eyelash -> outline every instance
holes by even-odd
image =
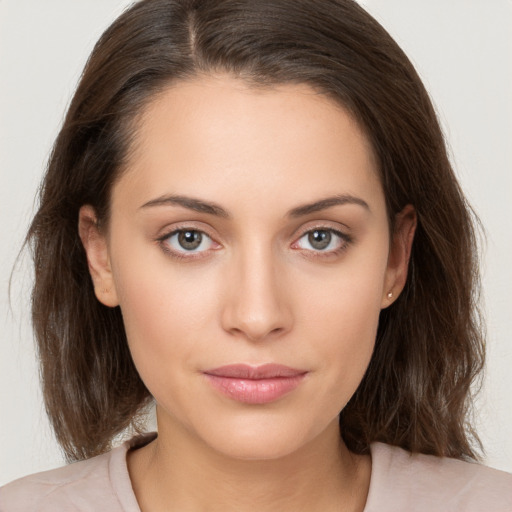
[[[158,238],[157,241],[164,252],[173,258],[179,260],[187,260],[189,261],[201,258],[203,257],[202,254],[207,251],[199,252],[186,251],[182,252],[176,251],[170,248],[168,243],[169,239],[176,235],[180,233],[186,232],[190,232],[199,233],[207,237],[213,241],[213,238],[204,231],[196,228],[190,227],[180,227],[175,229]]]
[[[305,250],[305,252],[310,254],[304,256],[308,258],[332,258],[338,256],[347,250],[350,245],[353,241],[352,237],[349,235],[333,228],[319,225],[310,228],[303,232],[297,240],[291,245],[296,245],[301,240],[308,235],[316,231],[326,232],[338,238],[340,246],[335,249],[327,251],[310,249],[312,250]]]
[[[325,226],[315,226],[303,232],[293,245],[295,245],[306,236],[316,231],[327,232],[339,238],[342,245],[334,250],[327,251],[317,250],[304,250],[311,254],[304,257],[326,258],[338,256],[346,250],[353,241],[352,237],[333,228]],[[170,249],[168,242],[169,239],[177,234],[189,231],[190,232],[198,233],[209,238],[213,243],[213,238],[204,231],[195,228],[187,227],[180,227],[171,231],[160,237],[156,240],[164,252],[173,258],[179,260],[187,260],[189,261],[202,258],[202,254],[209,251],[194,252],[188,251],[181,252]]]

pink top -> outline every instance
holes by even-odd
[[[413,455],[399,448],[375,442],[371,447],[372,466],[370,487],[365,512],[512,512],[512,475],[477,464],[451,459],[418,454]],[[111,512],[140,512],[130,481],[125,455],[129,449],[142,446],[155,438],[154,432],[133,439],[107,453],[88,460],[22,478],[0,488],[0,512],[53,512],[62,510],[68,512],[96,512],[100,510]]]

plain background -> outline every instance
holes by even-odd
[[[512,344],[509,336],[512,331],[511,267],[512,243],[512,74],[512,0],[364,0],[363,4],[387,29],[412,59],[432,96],[443,124],[456,170],[463,188],[487,230],[487,242],[482,261],[485,306],[488,326],[488,364],[484,389],[478,404],[478,428],[486,449],[488,465],[512,472]],[[27,256],[23,257],[13,275],[10,305],[8,293],[9,278],[34,207],[34,198],[51,145],[88,54],[103,30],[130,2],[125,0],[0,0],[0,388],[0,484],[26,474],[62,465],[63,460],[49,428],[40,396],[29,316],[30,266]]]

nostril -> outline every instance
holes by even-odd
[[[251,341],[260,341],[274,339],[280,336],[288,330],[291,323],[286,320],[286,316],[281,315],[271,318],[261,319],[255,319],[254,317],[249,321],[247,320],[243,321],[239,318],[237,322],[235,317],[234,321],[227,323],[224,328],[233,335],[240,337],[244,337]]]

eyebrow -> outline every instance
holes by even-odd
[[[155,207],[160,206],[180,206],[195,211],[229,219],[231,214],[218,204],[183,195],[165,195],[149,201],[143,204],[141,208]],[[350,204],[358,205],[369,211],[371,211],[367,202],[360,198],[347,194],[342,194],[328,197],[314,202],[298,206],[287,212],[286,216],[292,218],[296,218],[327,209],[336,206]]]
[[[179,195],[165,195],[149,201],[141,206],[141,208],[170,205],[178,206],[199,212],[227,218],[230,217],[229,213],[223,208],[217,204],[187,196]]]
[[[371,211],[367,202],[360,198],[347,194],[337,195],[325,198],[315,202],[299,206],[289,211],[287,215],[288,217],[295,218],[336,206],[340,205],[353,204],[358,205],[369,211]]]

